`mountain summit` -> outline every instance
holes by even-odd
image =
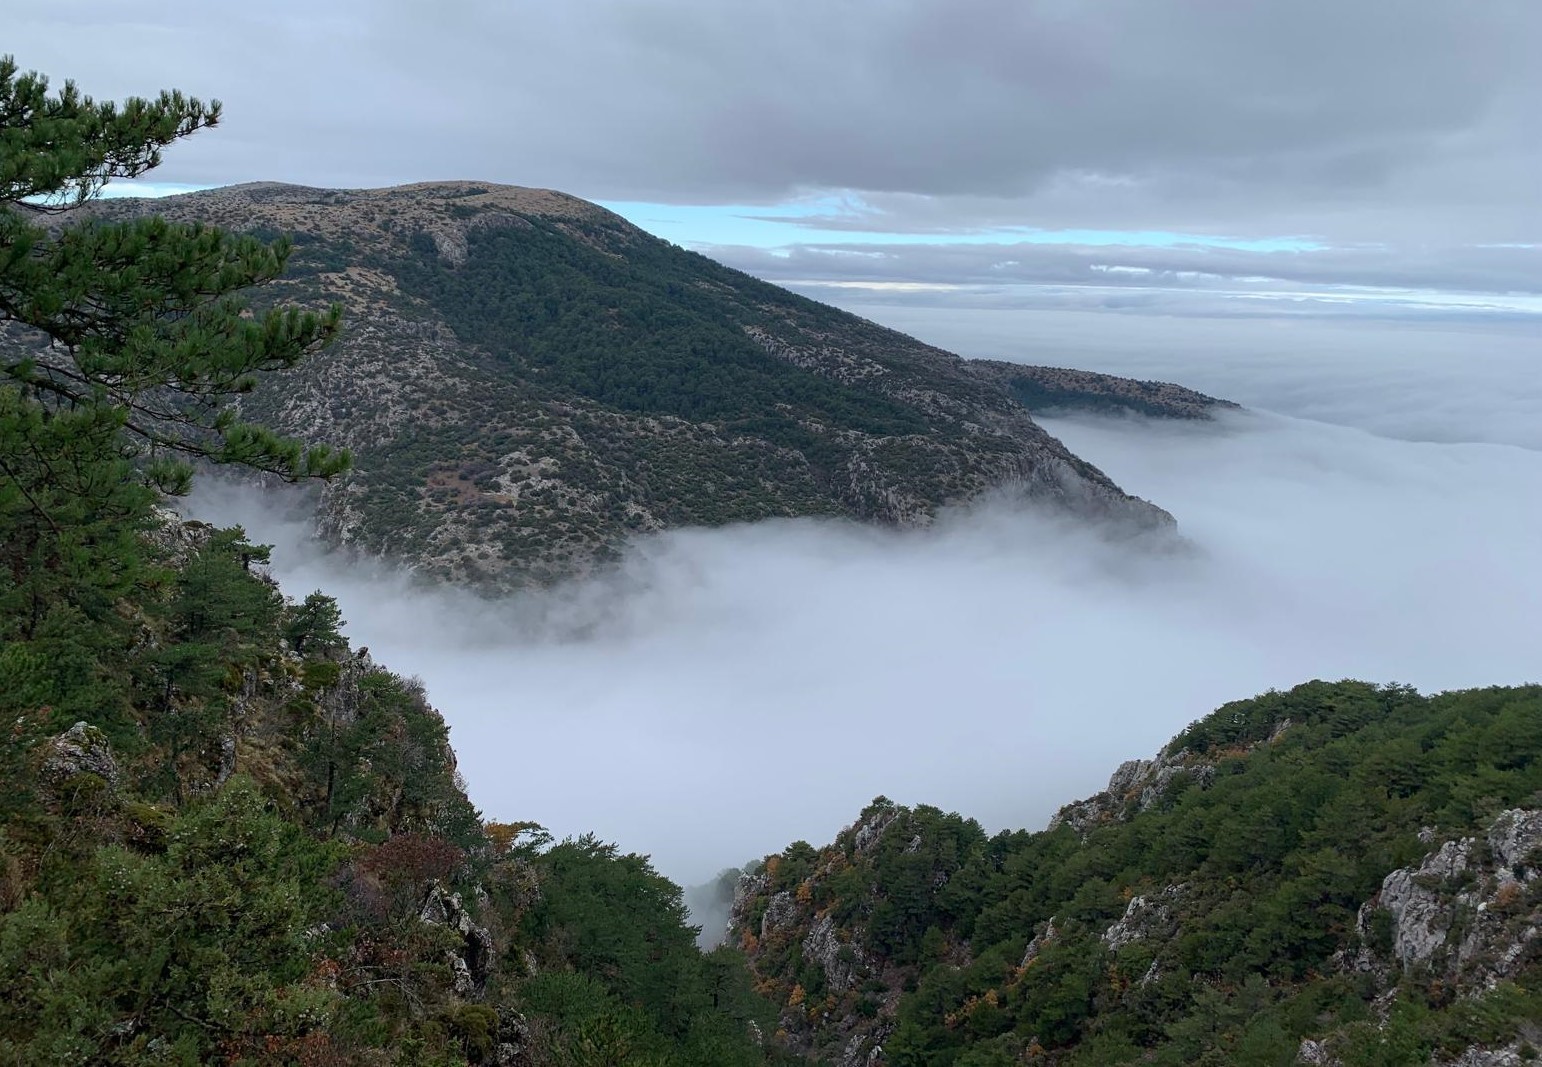
[[[761,281],[654,237],[601,207],[562,193],[472,182],[449,182],[342,192],[260,182],[151,201],[106,201],[90,208],[100,214],[152,213],[295,240],[287,280],[271,288],[273,300],[344,304],[347,324],[342,341],[281,381],[262,384],[245,402],[248,416],[296,436],[353,449],[357,470],[323,494],[322,526],[337,542],[406,562],[433,576],[498,590],[584,571],[640,531],[790,516],[837,516],[902,525],[926,524],[943,506],[1001,490],[1056,503],[1081,516],[1154,527],[1173,521],[1161,508],[1130,496],[1033,422],[1030,406],[1124,408],[1146,414],[1201,418],[1222,402],[1176,387],[1043,367],[971,361]]]

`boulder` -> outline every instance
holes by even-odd
[[[39,780],[46,789],[56,794],[79,782],[82,775],[92,775],[104,782],[109,789],[116,789],[120,776],[118,765],[106,736],[98,729],[80,720],[68,730],[49,741],[44,750],[39,767]]]

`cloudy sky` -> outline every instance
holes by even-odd
[[[1311,0],[1274,4],[1189,0],[614,0],[452,0],[432,5],[385,0],[237,4],[223,0],[84,0],[11,12],[2,43],[25,66],[72,78],[103,98],[175,87],[226,102],[226,125],[171,152],[156,179],[175,188],[266,179],[330,186],[374,186],[437,178],[470,178],[558,188],[606,203],[654,231],[777,281],[871,291],[942,291],[1038,304],[1100,295],[1117,304],[1135,290],[1180,310],[1285,301],[1330,313],[1500,315],[1542,312],[1542,66],[1533,59],[1542,13],[1535,0]]]

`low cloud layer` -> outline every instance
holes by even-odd
[[[1458,246],[1311,248],[1266,251],[1198,245],[1151,246],[1024,243],[912,244],[810,243],[778,248],[714,247],[706,250],[728,264],[781,285],[816,280],[828,286],[927,287],[1008,292],[1030,286],[1044,290],[1058,287],[1104,293],[1109,301],[1149,304],[1207,297],[1233,314],[1279,313],[1281,305],[1306,304],[1322,315],[1353,308],[1378,314],[1438,311],[1483,314],[1529,312],[1534,330],[1542,321],[1542,247]]]
[[[976,294],[904,292],[876,304],[872,293],[813,286],[802,289],[861,315],[969,357],[1080,368],[1142,379],[1172,381],[1245,405],[1413,441],[1501,443],[1542,450],[1542,333],[1537,318],[1425,314],[1401,319],[1362,314],[1293,313],[1289,304],[1275,303],[1248,316],[1200,297],[1123,301],[1106,292],[1023,290]]]
[[[262,502],[218,500],[214,511],[279,544],[275,570],[293,596],[321,586],[341,598],[353,640],[399,671],[421,675],[448,719],[474,799],[491,817],[540,820],[561,835],[589,830],[653,856],[663,871],[687,883],[796,839],[826,840],[876,794],[967,812],[993,826],[1039,826],[1058,805],[1097,789],[1119,760],[1148,755],[1185,724],[1222,702],[1317,677],[1409,682],[1426,690],[1536,679],[1535,621],[1542,583],[1533,561],[1542,525],[1542,454],[1508,446],[1413,443],[1281,416],[1247,413],[1207,426],[1130,421],[1050,421],[1050,428],[1132,491],[1158,501],[1178,515],[1188,545],[1130,544],[1031,510],[989,508],[951,517],[934,531],[905,536],[842,524],[790,522],[671,534],[639,544],[619,581],[576,585],[545,597],[489,606],[340,563],[303,544],[304,527],[276,524]]]

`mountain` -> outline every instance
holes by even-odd
[[[943,506],[1001,488],[1056,502],[1084,516],[1158,527],[1172,521],[1160,508],[1129,496],[1034,423],[1029,411],[1040,407],[1118,409],[1179,418],[1203,418],[1224,403],[1179,387],[1050,368],[970,361],[760,281],[657,239],[594,204],[550,191],[456,181],[357,192],[252,184],[149,201],[102,201],[85,209],[112,218],[144,212],[295,240],[289,277],[265,288],[263,300],[343,304],[347,331],[340,343],[283,378],[261,382],[245,402],[245,415],[295,437],[351,448],[357,470],[325,491],[322,526],[334,542],[409,562],[428,574],[495,590],[576,573],[614,555],[627,535],[647,530],[819,514],[899,524],[925,523]]]
[[[1225,706],[1182,732],[1156,757],[1118,767],[1105,792],[1062,809],[1045,831],[987,834],[971,819],[877,798],[835,842],[819,850],[801,841],[760,863],[739,881],[728,940],[746,952],[762,993],[782,1002],[777,1039],[799,1053],[839,1067],[982,1067],[1015,1064],[1385,1065],[1422,1064],[1504,1067],[1537,1059],[1542,1034],[1542,687],[1496,688],[1422,696],[1404,687],[1315,682]]]
[[[737,951],[698,952],[680,891],[640,857],[588,837],[556,843],[535,824],[484,822],[465,795],[443,721],[421,688],[348,646],[336,604],[320,592],[289,602],[265,574],[265,551],[240,534],[163,514],[141,537],[115,546],[105,610],[94,616],[61,596],[32,625],[10,613],[0,619],[0,915],[0,1064],[420,1064],[522,1066],[645,1062],[663,1067],[751,1067],[791,1061],[754,1039],[775,1020],[775,1007],[756,995]]]

